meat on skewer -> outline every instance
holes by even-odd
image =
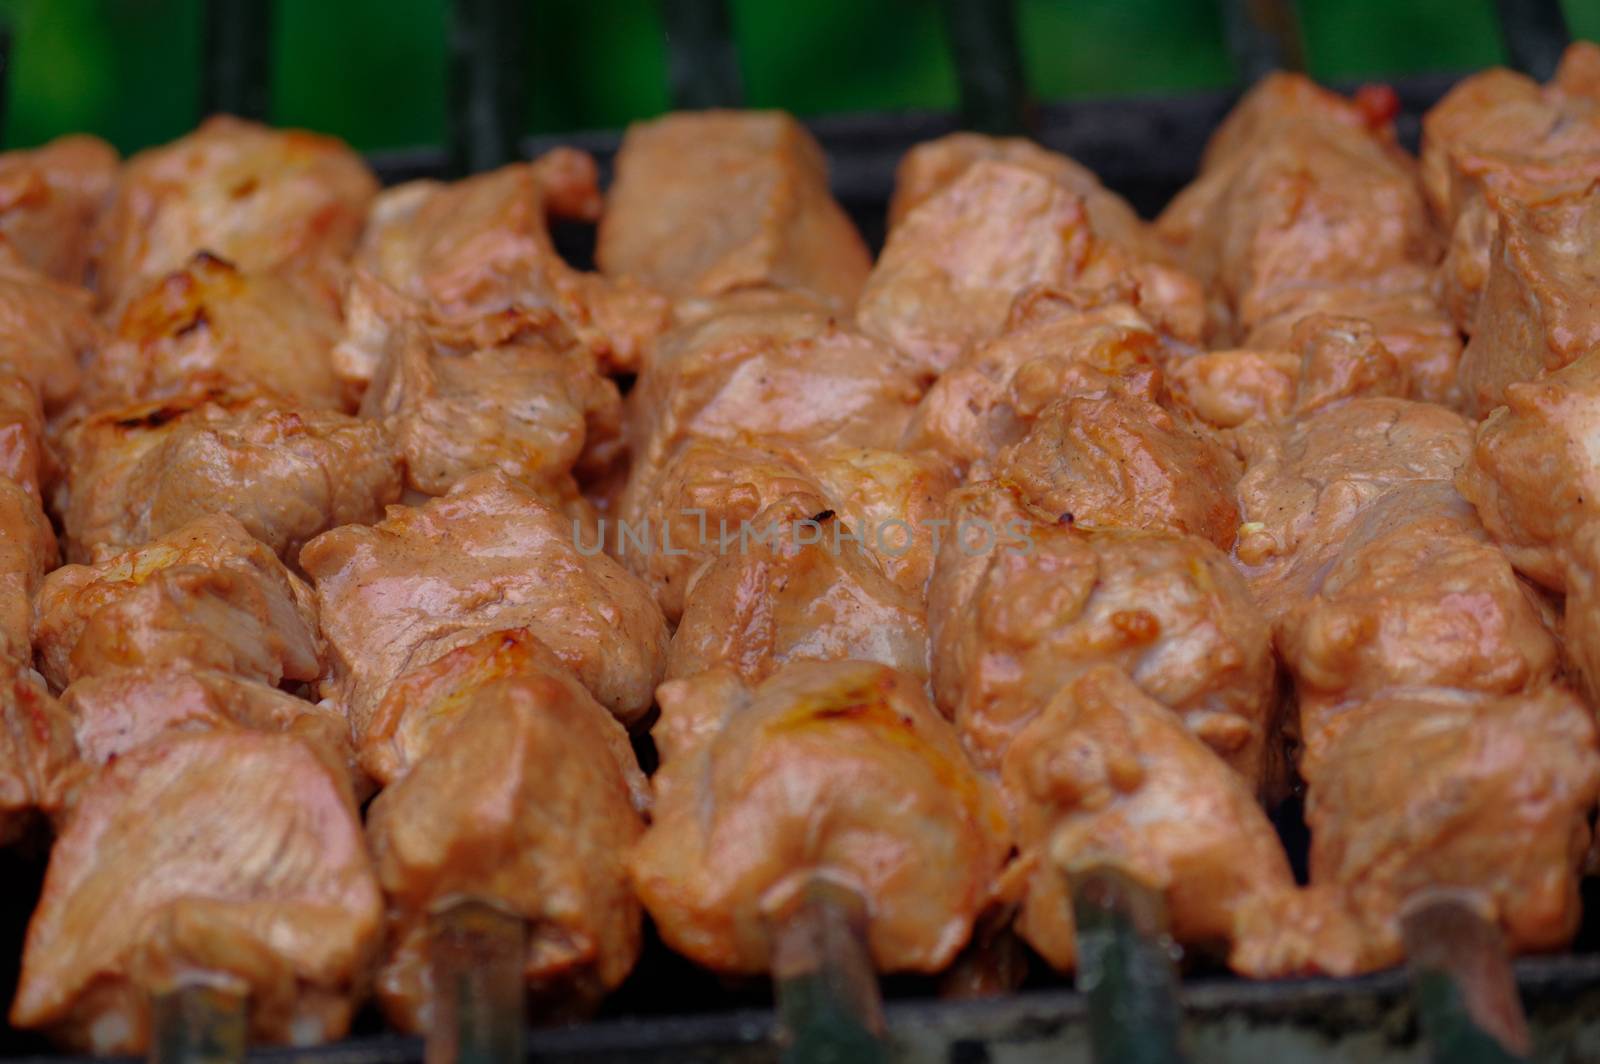
[[[292,736],[235,730],[167,734],[116,759],[86,787],[53,850],[43,895],[30,927],[12,1023],[51,1031],[69,1046],[100,1054],[142,1052],[152,1039],[152,996],[183,992],[198,985],[214,988],[248,1010],[250,1032],[255,1039],[304,1045],[343,1036],[379,945],[383,905],[343,767],[329,764],[313,747]]]
[[[555,321],[563,323],[608,370],[633,371],[643,366],[648,348],[669,321],[669,308],[661,294],[627,279],[615,280],[574,270],[563,261],[550,240],[548,216],[594,220],[601,204],[595,161],[583,152],[560,148],[530,163],[519,163],[449,184],[424,179],[385,190],[374,204],[355,259],[356,267],[417,306],[419,312],[458,343],[490,348],[532,325],[536,329]],[[371,342],[357,342],[346,350],[346,371],[357,378],[375,373],[379,350]]]
[[[322,688],[348,715],[359,746],[379,703],[400,676],[490,632],[523,626],[532,630],[608,709],[625,723],[637,723],[650,708],[653,691],[665,665],[668,627],[645,587],[608,556],[581,550],[582,530],[525,486],[493,471],[472,475],[441,497],[418,507],[391,507],[385,520],[372,527],[346,526],[318,536],[300,554],[300,564],[313,581],[333,667]]]
[[[62,518],[69,560],[84,563],[138,547],[207,515],[226,513],[239,521],[248,533],[293,566],[303,545],[320,533],[348,523],[374,523],[402,494],[402,469],[399,454],[381,425],[338,412],[309,408],[279,397],[239,398],[218,395],[109,408],[70,425],[57,437],[65,472],[52,500]]]
[[[439,981],[440,919],[466,899],[495,906],[523,922],[513,1001],[520,1006],[525,983],[542,1017],[582,1014],[622,981],[634,964],[641,942],[641,912],[623,871],[627,850],[643,829],[649,790],[622,728],[530,631],[494,632],[402,677],[383,702],[362,754],[388,784],[369,810],[367,832],[388,905],[389,945],[376,983],[379,1001],[394,1024],[442,1036],[444,998],[454,992]]]
[[[1391,121],[1396,104],[1392,92],[1366,91],[1349,101],[1297,75],[1275,74],[1261,81],[1232,112],[1209,141],[1199,176],[1170,203],[1155,226],[1231,314],[1232,327],[1222,339],[1240,347],[1271,350],[1288,347],[1299,320],[1318,312],[1365,318],[1404,369],[1416,395],[1432,402],[1454,402],[1461,343],[1452,322],[1433,295],[1434,268],[1442,249],[1418,184],[1416,164],[1396,143]]]
[[[54,280],[74,285],[85,282],[95,226],[116,181],[120,161],[114,149],[102,140],[88,135],[67,135],[32,150],[13,150],[0,155],[0,239],[6,250],[20,262]]]
[[[350,258],[378,187],[375,179],[357,153],[335,139],[297,130],[273,130],[245,120],[221,116],[208,119],[196,131],[170,144],[134,155],[123,168],[99,227],[94,265],[96,290],[109,322],[120,320],[123,307],[161,278],[182,269],[202,250],[249,275],[279,273],[318,292],[336,295],[344,262]]]
[[[850,220],[830,194],[825,160],[815,139],[792,117],[780,112],[714,111],[672,114],[629,127],[618,153],[595,252],[598,265],[607,276],[632,277],[676,298],[717,297],[740,289],[771,288],[806,293],[840,316],[850,315],[871,265],[869,252]]]

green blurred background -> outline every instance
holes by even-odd
[[[6,146],[27,146],[74,129],[98,133],[128,151],[179,136],[198,119],[201,0],[0,0],[17,39],[5,133]],[[364,150],[444,141],[446,0],[278,0],[272,120],[336,133]],[[923,0],[732,0],[748,103],[810,113],[955,105],[955,84],[936,1]],[[1044,99],[1223,86],[1232,80],[1214,0],[1020,0],[1020,27],[1031,86]],[[663,28],[656,0],[538,0],[534,4],[529,81],[529,133],[616,126],[667,108]],[[1467,70],[1503,61],[1491,0],[1299,0],[1312,73],[1324,79],[1383,77],[1413,72]],[[1569,23],[1578,36],[1600,38],[1600,0],[1565,0]]]

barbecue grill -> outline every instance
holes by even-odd
[[[873,247],[881,246],[895,164],[912,145],[963,128],[1025,134],[1082,162],[1148,216],[1194,175],[1209,133],[1237,98],[1236,90],[1037,104],[1030,101],[1009,0],[943,0],[960,89],[961,114],[922,112],[833,116],[809,122],[829,158],[834,193]],[[1401,1061],[1427,1057],[1415,1003],[1429,988],[1411,986],[1402,970],[1358,978],[1249,982],[1204,967],[1187,970],[1180,989],[1184,1047],[1193,1060]],[[765,985],[725,985],[652,943],[634,976],[593,1022],[527,1034],[529,1056],[550,1061],[766,1061],[778,1058],[777,1025]],[[615,131],[521,138],[518,110],[526,70],[516,47],[525,37],[526,0],[454,0],[450,39],[452,71],[449,145],[379,153],[370,162],[385,183],[476,172],[562,144],[589,150],[607,175],[621,135]],[[888,1044],[893,1059],[952,1062],[1091,1059],[1090,1002],[1040,967],[1019,992],[996,1000],[940,1001],[928,979],[886,981]],[[1539,1060],[1600,1062],[1600,904],[1588,904],[1589,917],[1568,955],[1522,958],[1513,967]],[[273,0],[207,0],[204,110],[264,118],[267,109]],[[684,109],[740,105],[742,92],[726,0],[663,0],[673,102]],[[1304,67],[1291,0],[1223,0],[1224,26],[1242,86],[1275,67]],[[1512,65],[1542,79],[1551,73],[1568,38],[1557,0],[1496,0],[1506,50]],[[261,1049],[255,1059],[344,1064],[385,1064],[422,1059],[422,1040],[385,1034],[370,1014],[343,1043],[310,1049]],[[15,960],[43,870],[43,853],[0,853],[0,953]],[[1456,79],[1427,75],[1397,82],[1400,139],[1415,149],[1422,114]],[[593,232],[567,223],[556,227],[557,245],[576,265],[592,265]],[[0,1054],[16,1058],[62,1061],[42,1039],[9,1031],[0,1037]],[[1291,856],[1302,864],[1307,840],[1293,802],[1277,816]],[[1435,1042],[1435,1059],[1499,1060],[1478,1047],[1448,1057]],[[11,40],[0,33],[0,80]],[[9,969],[0,989],[9,1000],[16,971]],[[1600,903],[1592,882],[1585,901]]]

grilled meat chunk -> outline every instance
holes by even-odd
[[[659,490],[665,468],[681,447],[696,439],[740,445],[747,438],[775,446],[835,444],[893,451],[922,392],[904,359],[892,349],[841,326],[818,305],[799,296],[757,293],[718,299],[708,316],[682,325],[664,338],[628,397],[624,425],[633,464],[617,508],[618,517],[637,525]]]
[[[1078,961],[1068,871],[1104,861],[1163,894],[1174,940],[1203,948],[1225,947],[1235,938],[1235,926],[1249,911],[1294,887],[1288,861],[1275,831],[1247,785],[1168,708],[1154,701],[1118,669],[1102,665],[1089,669],[1061,688],[1006,749],[1001,773],[1017,824],[1018,864],[1006,877],[1021,880],[1024,891],[1017,931],[1057,970],[1071,970]]]
[[[903,442],[908,450],[931,449],[948,459],[962,472],[982,477],[1002,447],[1019,441],[1050,402],[1076,395],[1097,396],[1116,390],[1154,403],[1163,397],[1164,345],[1156,329],[1128,303],[1083,311],[1068,297],[1047,288],[1022,295],[1013,306],[1005,333],[970,348],[935,381],[919,404]]]
[[[756,973],[770,969],[774,928],[818,876],[861,894],[871,915],[867,934],[872,960],[880,971],[939,971],[966,941],[1009,845],[1005,816],[989,784],[968,762],[954,733],[926,701],[916,681],[882,665],[859,662],[793,663],[752,689],[721,670],[662,685],[662,719],[655,732],[663,763],[655,776],[655,820],[629,858],[631,875],[639,895],[670,947],[717,971]]]
[[[1184,423],[1150,401],[1115,391],[1096,396],[1073,396],[1045,406],[1025,437],[1002,450],[995,461],[995,478],[1015,487],[1034,509],[1056,515],[1085,530],[1121,528],[1194,534],[1224,549],[1231,547],[1238,525],[1234,489],[1240,473],[1237,459],[1201,426]]]
[[[359,155],[338,140],[298,130],[275,130],[239,119],[219,115],[204,122],[196,131],[172,143],[137,154],[124,167],[100,226],[95,257],[96,289],[111,321],[118,320],[126,303],[203,252],[232,263],[247,274],[282,272],[326,291],[353,250],[378,185]]]
[[[1461,80],[1422,119],[1421,173],[1429,204],[1450,238],[1441,278],[1448,301],[1460,328],[1472,334],[1480,300],[1489,275],[1492,251],[1500,221],[1485,196],[1488,184],[1508,177],[1538,183],[1558,174],[1565,165],[1596,156],[1600,148],[1600,47],[1581,41],[1570,46],[1550,83],[1542,87],[1523,74],[1497,67]]]
[[[1396,487],[1422,482],[1450,482],[1470,455],[1472,428],[1463,418],[1437,405],[1386,398],[1357,399],[1281,425],[1249,426],[1238,438],[1247,467],[1238,487],[1242,523],[1233,552],[1263,610],[1274,620],[1305,596],[1321,567],[1330,560],[1365,507]]]
[[[632,968],[641,946],[641,909],[629,886],[624,864],[629,848],[645,827],[633,797],[646,787],[620,725],[553,661],[554,671],[509,669],[503,676],[474,677],[451,695],[462,704],[430,734],[426,751],[405,776],[380,794],[369,811],[367,831],[380,881],[388,900],[389,948],[377,981],[378,998],[390,1020],[406,1031],[424,1030],[431,1021],[434,991],[429,965],[429,912],[438,903],[455,896],[490,899],[529,921],[523,976],[545,1008],[582,1009],[619,984]]]
[[[48,1030],[73,1049],[107,1055],[143,1052],[150,1039],[149,996],[202,976],[248,995],[250,1035],[257,1040],[307,1045],[344,1036],[382,937],[382,901],[346,780],[310,746],[291,736],[236,730],[170,734],[119,757],[94,779],[53,848],[42,899],[29,927],[20,986],[9,1017],[18,1026]]]
[[[596,219],[601,204],[594,159],[572,149],[557,149],[531,163],[519,163],[452,183],[417,181],[386,190],[375,203],[355,261],[359,267],[419,304],[432,321],[469,342],[488,347],[531,325],[562,321],[606,367],[633,371],[643,364],[648,347],[667,324],[670,309],[661,295],[629,280],[616,281],[572,269],[559,257],[549,234],[547,216]]]
[[[574,472],[589,458],[603,466],[603,457],[616,448],[621,428],[621,399],[615,384],[601,374],[591,354],[557,329],[549,335],[526,335],[492,347],[459,352],[441,348],[419,322],[398,325],[361,408],[363,416],[379,420],[391,431],[404,458],[407,487],[428,495],[443,495],[457,482],[475,472],[494,468],[529,485],[556,505],[579,496]]]
[[[377,423],[272,397],[238,398],[222,397],[172,400],[103,411],[67,428],[61,436],[66,474],[53,500],[63,522],[69,559],[85,563],[138,547],[208,514],[225,513],[238,520],[248,532],[292,565],[303,545],[321,532],[348,523],[374,523],[402,495],[401,459],[387,432]]]
[[[600,226],[595,258],[605,275],[634,278],[673,297],[722,295],[732,291],[767,287],[799,291],[815,297],[835,313],[848,316],[871,267],[870,253],[846,214],[830,195],[826,161],[818,144],[797,120],[783,112],[703,111],[677,113],[630,126],[615,159],[615,173]]]
[[[178,269],[130,293],[113,338],[86,370],[85,403],[94,408],[220,392],[270,391],[310,407],[337,410],[346,406],[344,387],[333,371],[330,352],[342,333],[337,300],[321,297],[273,274],[244,272],[232,263],[203,251]]]
[[[1225,555],[1197,536],[1127,529],[1079,530],[1070,523],[1038,520],[1008,489],[991,481],[965,487],[951,496],[951,531],[942,544],[929,596],[934,691],[940,708],[953,719],[980,767],[998,768],[1007,748],[1061,687],[1098,664],[1119,665],[1149,697],[1175,712],[1253,788],[1270,789],[1277,774],[1270,743],[1276,711],[1276,676],[1268,627]]]
[[[22,833],[35,813],[57,814],[66,804],[78,756],[69,712],[52,696],[42,678],[25,662],[9,655],[0,662],[0,845],[10,844]]]
[[[587,549],[576,525],[526,487],[495,470],[466,478],[445,495],[418,507],[390,507],[386,519],[371,527],[347,526],[320,535],[301,552],[300,565],[314,582],[333,667],[322,688],[349,716],[358,744],[363,743],[379,701],[400,676],[490,632],[525,626],[539,637],[599,701],[625,723],[637,722],[648,710],[665,665],[669,629],[647,588],[607,555]]]
[[[101,139],[84,135],[68,135],[31,150],[15,150],[0,155],[0,242],[23,263],[56,281],[79,285],[85,281],[95,224],[108,199],[121,163],[115,150]]]
[[[1277,74],[1261,81],[1212,136],[1198,178],[1165,209],[1157,230],[1181,252],[1184,261],[1233,312],[1232,343],[1249,348],[1284,348],[1300,318],[1319,312],[1366,318],[1402,366],[1418,396],[1437,403],[1455,399],[1460,342],[1451,320],[1432,296],[1434,268],[1442,250],[1423,200],[1414,163],[1396,144],[1391,122],[1394,100],[1370,92],[1348,101],[1296,75]]]
[[[324,669],[313,592],[233,517],[217,513],[196,520],[141,547],[86,565],[68,565],[49,574],[35,598],[33,636],[41,671],[57,689],[82,678],[129,667],[182,662],[193,668],[213,668],[270,684],[318,679]]]
[[[1203,293],[1195,281],[1167,266],[1148,262],[1096,233],[1084,199],[1037,169],[1004,161],[980,160],[910,211],[893,230],[860,298],[857,315],[862,331],[903,351],[926,382],[950,368],[966,350],[1003,332],[1015,297],[1032,287],[1049,286],[1080,291],[1087,303],[1133,302],[1156,324],[1185,340],[1200,340],[1206,326]]]

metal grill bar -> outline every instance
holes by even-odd
[[[1026,77],[1018,40],[1015,0],[944,0],[945,20],[959,85],[963,126],[992,134],[1014,134],[1024,132],[1029,124]]]
[[[450,145],[452,168],[459,175],[489,170],[519,158],[518,142],[522,126],[524,79],[528,30],[527,5],[521,0],[453,0],[449,35],[451,55],[450,84]]]
[[[1564,50],[1571,40],[1570,32],[1559,0],[1495,0],[1501,31],[1511,66],[1541,81],[1549,79],[1555,71]]]
[[[667,35],[669,84],[673,106],[682,109],[696,109],[738,107],[742,101],[743,91],[736,44],[727,0],[662,0],[662,13]]]
[[[207,0],[204,12],[204,60],[201,105],[205,115],[225,113],[264,121],[270,114],[273,14],[273,0]]]

